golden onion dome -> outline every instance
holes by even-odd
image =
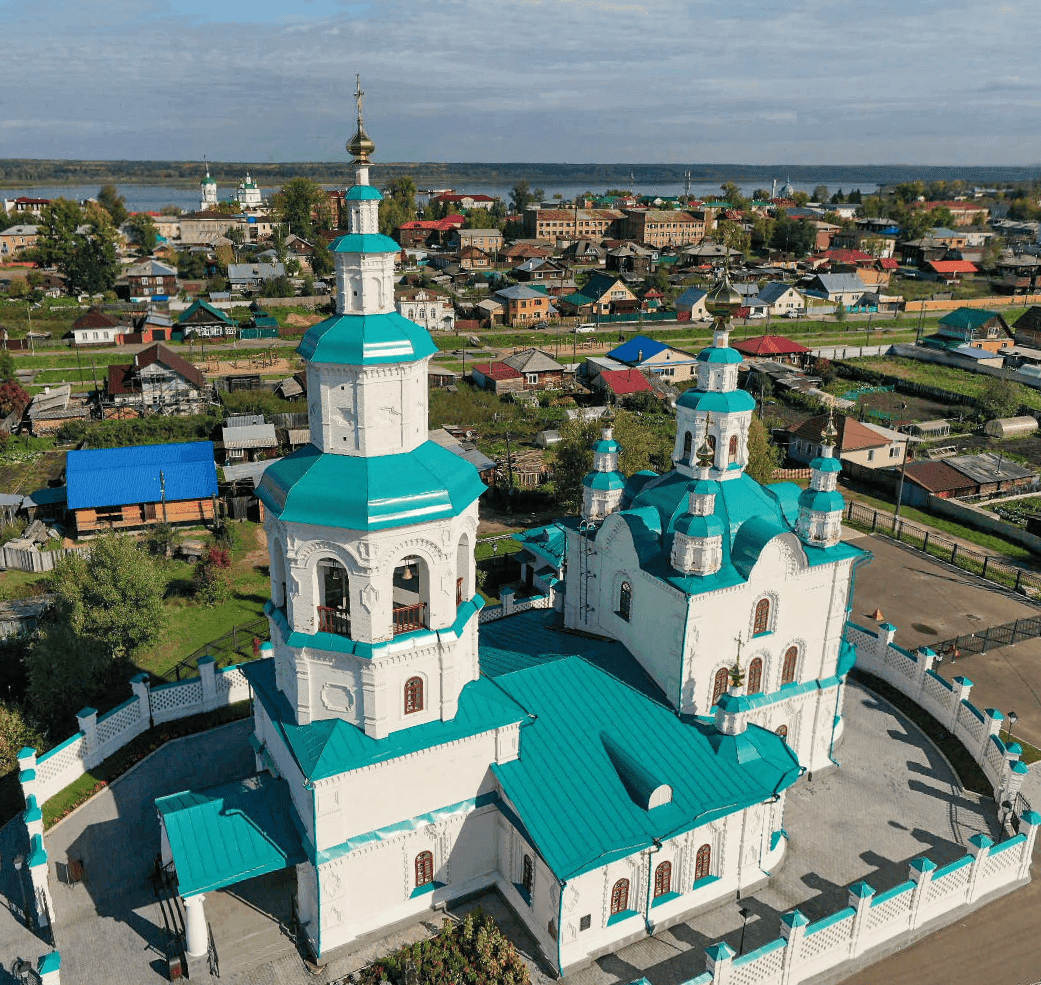
[[[359,124],[358,130],[351,139],[347,142],[346,147],[347,152],[359,162],[368,162],[369,155],[373,153],[375,149],[374,142],[370,139],[365,131],[363,126]]]
[[[733,287],[729,278],[729,274],[725,273],[721,279],[714,285],[705,298],[705,308],[713,316],[723,318],[731,316],[744,305],[744,299]]]

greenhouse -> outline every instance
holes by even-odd
[[[984,427],[985,433],[991,437],[1000,438],[1007,438],[1023,436],[1038,430],[1038,422],[1033,416],[1022,416],[1007,418],[997,418],[987,422]]]

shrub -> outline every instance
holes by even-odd
[[[196,598],[205,605],[214,606],[226,602],[231,596],[231,587],[230,568],[231,564],[230,551],[214,544],[208,550],[202,561],[196,566],[193,576]]]
[[[477,908],[468,914],[460,925],[445,919],[441,931],[436,937],[408,945],[363,969],[358,976],[362,985],[377,985],[388,980],[394,985],[441,985],[445,983],[501,985],[529,985],[529,971],[513,945],[492,920]]]

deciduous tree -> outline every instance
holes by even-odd
[[[126,223],[134,239],[137,243],[142,253],[149,254],[155,249],[159,236],[158,228],[152,218],[146,213],[135,213],[129,217]]]
[[[106,211],[110,217],[112,224],[117,227],[121,226],[128,216],[125,197],[121,195],[114,184],[109,183],[102,186],[97,197],[98,202]]]

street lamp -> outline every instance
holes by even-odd
[[[739,947],[739,955],[743,954],[744,943],[745,939],[745,933],[750,912],[747,908],[741,907],[739,910],[739,914],[742,918],[742,929]]]
[[[1012,804],[1010,800],[1005,800],[1001,803],[1002,813],[999,823],[1000,836],[1002,840],[1005,834],[1007,824],[1012,808]]]
[[[1006,745],[1011,744],[1013,729],[1017,722],[1019,717],[1015,711],[1009,711],[1007,715],[1008,726],[1007,731]]]

